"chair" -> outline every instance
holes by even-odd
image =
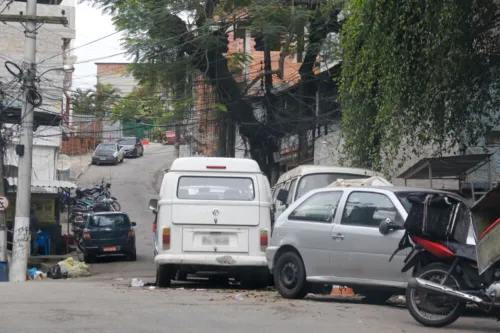
[[[37,243],[38,249],[42,248],[44,249],[40,252],[38,253],[45,255],[49,255],[50,253],[50,234],[46,232],[42,232],[38,233],[38,241]]]

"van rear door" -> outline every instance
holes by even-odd
[[[180,176],[178,183],[177,192],[172,207],[172,224],[195,225],[228,226],[255,226],[259,225],[259,201],[258,194],[255,190],[258,186],[256,177],[252,175],[234,176],[227,176],[223,177],[222,176]]]
[[[177,190],[172,207],[172,224],[183,225],[183,251],[208,252],[245,253],[249,252],[249,227],[258,226],[260,221],[260,213],[257,177],[250,175],[231,175],[223,177],[219,175],[209,175],[183,176],[179,178]]]

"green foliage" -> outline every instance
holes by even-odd
[[[97,117],[104,117],[109,115],[113,107],[120,99],[120,91],[112,86],[111,84],[105,84],[99,83],[92,89],[77,89],[71,98],[72,108],[74,113],[80,115],[89,115]]]
[[[169,122],[172,117],[172,112],[166,110],[165,104],[161,99],[161,94],[154,90],[148,87],[143,87],[135,89],[129,94],[123,97],[117,105],[113,108],[111,113],[113,120],[136,121],[154,120],[156,124],[165,124]]]
[[[420,154],[424,146],[432,145],[439,148],[439,153],[445,152],[457,144],[473,145],[489,130],[498,123],[497,109],[500,105],[498,65],[499,55],[498,43],[493,39],[492,31],[497,21],[498,8],[494,0],[457,1],[453,0],[430,1],[426,0],[348,0],[344,10],[349,16],[342,29],[341,39],[343,48],[342,71],[340,94],[343,110],[342,128],[346,140],[345,149],[346,154],[355,166],[383,169],[392,164],[397,156],[401,162],[410,154]]]

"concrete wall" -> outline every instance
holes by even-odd
[[[67,49],[71,48],[71,42],[64,44],[65,39],[71,40],[75,38],[75,9],[74,0],[64,0],[59,6],[55,5],[37,5],[37,14],[43,16],[61,16],[61,10],[64,10],[69,22],[68,26],[52,24],[45,24],[40,27],[37,32],[37,49],[36,58],[38,75],[49,69],[61,68],[64,62],[63,55],[63,45]],[[24,56],[24,46],[25,42],[24,29],[20,23],[9,22],[5,24],[0,24],[0,36],[2,36],[2,43],[0,43],[0,81],[5,83],[11,81],[14,77],[5,69],[4,62],[8,60],[13,62],[21,66]],[[40,107],[50,112],[55,112],[60,113],[63,99],[63,83],[64,73],[61,71],[52,71],[42,76],[40,84],[40,91],[43,97],[43,105]],[[7,14],[16,15],[20,12],[26,12],[26,3],[16,1],[2,14]],[[20,94],[19,85],[7,89],[7,102]],[[71,64],[75,60],[71,55],[66,62]]]

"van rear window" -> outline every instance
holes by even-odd
[[[251,178],[228,177],[210,177],[188,176],[182,176],[179,180],[177,191],[177,197],[180,199],[203,200],[220,200],[243,201],[252,201],[255,197],[255,193],[253,181]]]

